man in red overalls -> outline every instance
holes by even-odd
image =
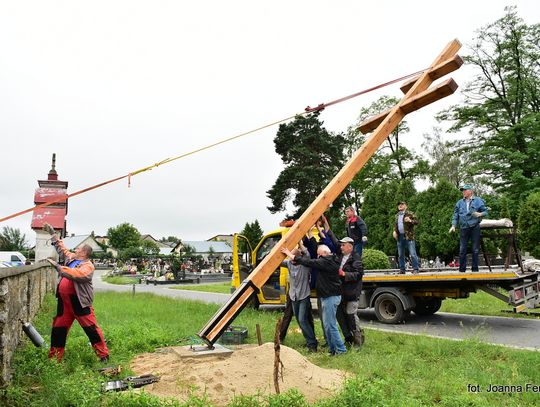
[[[88,337],[93,348],[102,362],[108,362],[109,352],[101,330],[97,323],[92,305],[93,299],[93,290],[92,281],[94,266],[89,259],[92,253],[92,249],[88,244],[77,247],[74,253],[69,251],[64,245],[63,241],[56,235],[54,229],[48,224],[44,224],[44,230],[51,234],[51,242],[59,254],[64,256],[66,266],[62,266],[53,260],[47,259],[58,271],[60,278],[57,288],[56,295],[58,299],[57,310],[57,315],[54,317],[51,336],[51,347],[49,353],[49,358],[55,357],[60,361],[63,356],[68,332],[74,320],[78,322]]]

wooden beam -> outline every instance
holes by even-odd
[[[299,242],[315,222],[342,192],[376,151],[405,115],[401,107],[405,100],[423,92],[431,85],[432,81],[427,73],[423,73],[418,79],[405,96],[388,114],[372,135],[358,150],[288,231],[270,252],[243,282],[241,288],[237,289],[228,300],[198,334],[204,340],[210,345],[214,343],[237,315],[253,293],[264,284],[275,270],[279,267],[285,256],[280,252],[283,247],[291,249]],[[432,64],[430,69],[455,55],[461,46],[458,40],[450,42]]]
[[[427,90],[405,101],[400,108],[407,114],[419,109],[449,95],[454,93],[458,86],[454,80],[450,78],[434,87]],[[371,117],[360,124],[359,129],[361,132],[365,134],[370,132],[377,128],[380,123],[381,123],[391,110],[389,109],[375,116]]]
[[[455,55],[452,59],[447,60],[430,70],[429,73],[430,78],[434,81],[458,69],[463,65],[464,61],[459,55]],[[416,76],[405,82],[400,88],[400,89],[404,94],[412,87],[414,82],[420,77]]]

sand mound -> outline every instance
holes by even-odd
[[[218,406],[225,406],[235,395],[274,394],[273,374],[274,358],[274,347],[271,342],[260,346],[240,347],[229,356],[215,356],[193,357],[191,351],[185,347],[174,347],[161,349],[154,353],[148,353],[137,356],[131,364],[131,369],[137,374],[154,374],[160,376],[160,381],[144,387],[147,392],[162,397],[175,397],[184,401],[190,393],[202,395],[206,392],[209,399]],[[346,374],[338,370],[323,369],[311,363],[297,351],[281,345],[280,357],[283,364],[283,381],[280,381],[280,390],[284,392],[289,389],[294,388],[303,393],[309,403],[329,395],[342,384]]]

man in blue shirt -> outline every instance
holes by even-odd
[[[459,272],[465,272],[467,259],[467,244],[470,239],[472,242],[472,272],[478,272],[478,264],[480,240],[480,222],[482,217],[486,216],[488,212],[482,199],[475,196],[471,185],[465,184],[460,189],[463,194],[463,198],[456,203],[452,219],[452,225],[450,229],[450,233],[454,233],[459,223],[460,231],[460,239]]]

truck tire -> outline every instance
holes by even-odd
[[[389,324],[394,324],[402,322],[405,316],[405,313],[403,305],[398,297],[390,293],[384,293],[379,296],[375,299],[374,307],[375,313],[379,321]]]
[[[415,297],[416,306],[412,309],[416,315],[423,316],[433,315],[435,313],[440,309],[442,302],[442,298],[433,297],[429,298]]]

